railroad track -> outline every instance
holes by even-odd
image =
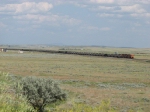
[[[150,60],[148,59],[138,59],[134,58],[134,55],[132,54],[113,54],[99,53],[84,52],[69,51],[55,50],[50,50],[36,49],[31,49],[17,48],[4,48],[2,49],[8,50],[23,51],[37,52],[52,53],[67,54],[79,55],[90,56],[105,57],[120,58],[131,59],[138,62],[145,62],[150,63]]]
[[[30,49],[16,48],[4,48],[2,49],[11,50],[25,51],[40,52],[53,53],[68,54],[80,55],[95,56],[107,57],[122,58],[134,59],[134,55],[132,54],[112,54],[102,53],[98,53],[84,52],[69,51],[55,50],[50,50],[36,49]]]

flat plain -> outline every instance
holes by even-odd
[[[144,112],[148,112],[150,109],[150,48],[145,49],[133,48],[119,48],[97,47],[68,47],[64,49],[73,51],[73,50],[81,52],[91,52],[112,53],[116,52],[121,53],[127,53],[135,55],[135,59],[116,58],[108,57],[87,56],[60,54],[41,53],[35,52],[25,52],[22,54],[20,54],[16,51],[0,52],[0,71],[7,72],[10,74],[22,76],[26,76],[49,77],[58,81],[63,89],[67,91],[69,96],[68,104],[72,99],[78,102],[83,102],[89,104],[95,105],[99,104],[103,100],[110,100],[111,106],[122,111],[135,110],[133,111],[139,110],[143,110]],[[56,47],[54,48],[45,48],[48,49],[53,49],[58,50],[63,48],[59,47]]]

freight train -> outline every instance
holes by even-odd
[[[134,55],[132,54],[119,54],[117,53],[113,54],[99,53],[84,52],[69,51],[62,50],[64,51],[60,50],[50,50],[36,49],[22,49],[8,48],[4,48],[8,50],[13,50],[26,51],[39,52],[54,53],[69,54],[80,55],[95,56],[109,57],[122,58],[134,59]]]

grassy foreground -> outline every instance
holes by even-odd
[[[13,77],[9,76],[5,73],[1,73],[0,71],[0,112],[36,112],[27,102],[24,96],[21,96],[21,95],[17,93],[16,89],[14,89],[14,85],[15,85],[14,81],[17,82],[15,78],[13,81]],[[110,107],[110,102],[108,101],[102,101],[101,105],[99,106],[94,106],[96,107],[91,106],[81,103],[76,103],[72,102],[72,104],[70,108],[66,107],[67,108],[60,108],[59,106],[55,106],[55,108],[51,109],[45,111],[48,112],[79,112],[83,111],[88,112],[116,112],[115,110]]]
[[[13,85],[14,87],[14,81],[16,80],[9,79],[11,78],[7,75],[9,74],[3,73],[0,72],[0,112],[32,112],[33,110],[33,108],[27,103],[25,98],[16,93],[16,90],[15,92]]]

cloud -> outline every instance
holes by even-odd
[[[138,4],[134,4],[136,5],[126,6],[120,6],[121,10],[119,11],[124,12],[130,12],[128,13],[132,12],[139,13],[147,12]]]
[[[1,22],[0,23],[0,28],[3,28],[7,26]]]
[[[88,6],[84,4],[74,3],[74,5],[79,7],[84,8]]]
[[[33,13],[42,12],[46,12],[53,8],[53,5],[46,2],[41,2],[37,3],[33,2],[24,2],[20,4],[7,4],[3,6],[0,7],[0,12],[5,12],[20,13],[26,13],[24,12],[29,13]]]
[[[88,3],[91,2],[89,3],[103,4],[110,4],[123,5],[127,5],[140,4],[148,4],[146,5],[150,4],[150,0],[84,0],[85,3],[88,2]],[[83,0],[82,0],[82,1],[83,1]]]
[[[112,14],[102,13],[99,13],[98,16],[101,17],[114,17],[116,15]]]
[[[80,27],[78,31],[81,32],[88,31],[86,30],[91,31],[99,31],[100,29],[98,27],[89,25],[84,25]]]
[[[146,21],[146,24],[150,25],[150,21]]]
[[[98,13],[97,16],[100,17],[115,17],[120,18],[124,16],[120,14],[116,14],[106,13]]]
[[[114,3],[120,5],[127,5],[140,4],[150,4],[150,0],[114,0]]]
[[[54,24],[58,24],[73,25],[77,25],[81,23],[81,21],[73,18],[71,18],[68,16],[62,16],[50,14],[48,15],[33,14],[27,14],[25,15],[13,16],[14,19],[22,20],[23,21],[27,21],[39,23],[46,22],[51,22],[47,24],[52,24],[50,23]]]
[[[80,26],[80,31],[84,30],[85,32],[86,30],[93,31],[107,31],[112,30],[108,27],[104,27],[100,28],[95,26],[92,26],[88,25],[90,26],[86,25],[81,27]]]
[[[99,29],[102,31],[109,31],[111,29],[108,27],[104,27]]]
[[[138,2],[144,4],[150,4],[150,0],[135,0],[135,2]]]
[[[7,25],[3,24],[5,23],[0,22],[0,31],[4,29],[7,29]],[[0,33],[2,33],[1,31]]]
[[[150,18],[150,13],[144,13],[140,14],[136,13],[131,13],[133,14],[129,14],[133,17],[143,17]]]
[[[95,11],[111,11],[115,9],[115,7],[111,6],[112,7],[106,6],[97,6],[99,7],[90,8],[90,10]]]
[[[114,10],[115,7],[102,6],[100,6],[99,5],[98,10]]]
[[[109,3],[114,3],[114,0],[91,0],[89,1],[93,3],[97,3],[101,4],[106,3],[111,4]]]
[[[52,15],[46,16],[48,15],[33,14],[27,14],[25,15],[13,16],[14,19],[24,20],[29,21],[30,20],[31,21],[35,21],[40,23],[46,21],[52,21],[53,22],[59,19],[59,16],[57,15]]]
[[[142,7],[142,5],[136,4],[132,5],[123,5],[107,6],[99,6],[96,8],[90,9],[94,11],[98,11],[100,12],[96,15],[99,17],[118,17],[118,18],[126,16],[137,17],[149,17],[150,15],[148,14],[150,14],[147,10]],[[122,14],[125,13],[127,14]]]
[[[70,25],[72,26],[79,25],[81,22],[82,21],[74,18],[70,18],[69,16],[61,16],[60,18],[63,24]]]
[[[88,26],[87,29],[90,30],[99,30],[99,28],[94,26]]]

